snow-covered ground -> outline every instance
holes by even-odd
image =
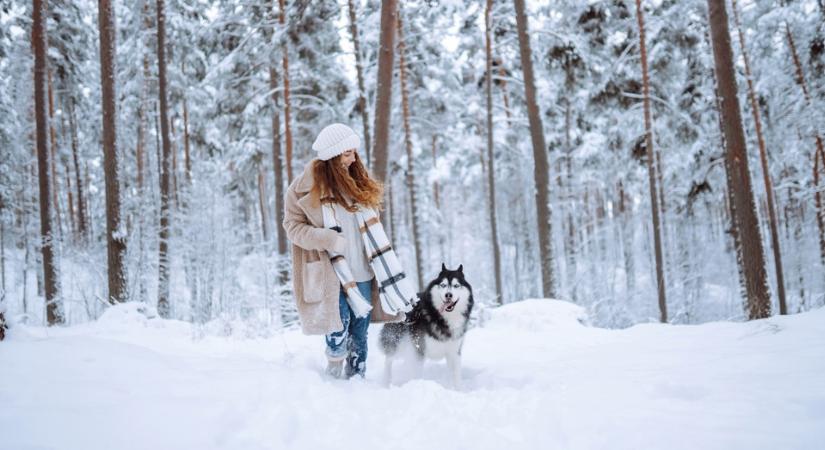
[[[207,328],[205,333],[183,322],[146,318],[134,303],[113,308],[94,324],[50,329],[17,325],[0,345],[0,448],[12,450],[37,449],[113,450],[118,449],[424,449],[820,449],[825,447],[825,309],[746,323],[711,323],[695,326],[639,325],[621,331],[586,327],[581,308],[561,301],[528,300],[485,312],[480,325],[469,332],[464,346],[464,391],[450,389],[445,362],[428,362],[421,379],[410,379],[399,364],[396,383],[389,387],[381,385],[383,358],[376,344],[378,327],[370,328],[371,349],[367,380],[335,381],[323,378],[323,339],[289,331],[264,339],[221,337]]]

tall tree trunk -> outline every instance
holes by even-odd
[[[814,196],[816,211],[816,219],[819,233],[820,243],[820,256],[824,266],[825,264],[825,246],[822,245],[823,240],[825,240],[825,203],[822,198],[823,196],[820,186],[820,177],[825,167],[825,154],[816,151],[813,156],[813,178]]]
[[[536,187],[535,197],[537,216],[537,221],[540,250],[540,263],[542,275],[542,296],[549,298],[555,297],[555,281],[553,260],[551,216],[549,205],[549,166],[542,121],[538,109],[530,44],[528,32],[528,21],[525,11],[525,0],[514,0],[519,40],[520,53],[525,87],[525,94],[534,158],[534,176]]]
[[[286,32],[286,21],[285,0],[279,0],[280,11],[279,20],[281,27],[284,32],[282,44],[283,85],[284,91],[284,120],[286,156],[285,162],[287,173],[287,184],[291,183],[293,178],[292,162],[293,156],[293,143],[291,121],[290,85],[289,70],[288,45],[288,37]]]
[[[366,157],[367,166],[371,168],[371,154],[370,150],[371,140],[369,125],[369,115],[367,107],[366,92],[364,80],[362,57],[360,49],[360,39],[358,31],[355,7],[353,0],[348,0],[348,7],[350,23],[350,30],[352,38],[356,63],[356,71],[359,91],[358,104],[358,108],[361,114],[364,133],[364,137],[363,141]]]
[[[55,240],[53,235],[51,211],[52,193],[52,184],[50,179],[51,155],[49,148],[48,78],[46,15],[46,6],[44,0],[34,0],[33,7],[32,38],[35,63],[34,70],[34,89],[39,192],[41,243],[45,299],[48,325],[53,325],[63,323],[62,305],[59,296],[59,284],[57,264],[54,250]]]
[[[269,242],[269,229],[267,220],[266,205],[265,177],[262,163],[258,163],[257,178],[259,201],[259,209],[261,224],[261,229],[263,242]]]
[[[440,211],[440,199],[438,179],[433,178],[433,197],[436,210]],[[431,148],[432,154],[433,170],[437,170],[437,135],[433,134],[431,141]]]
[[[796,80],[802,90],[807,107],[810,109],[812,100],[810,94],[804,74],[803,68],[797,51],[794,39],[787,22],[785,22],[785,33],[795,69]],[[825,204],[816,198],[820,195],[818,188],[818,175],[815,179],[815,201],[817,212],[816,212],[818,223],[823,223],[819,227],[819,237],[820,253],[822,264],[825,265]],[[814,136],[816,148],[813,158],[815,166],[817,158],[825,158],[825,145],[821,136],[816,130]],[[814,174],[818,170],[814,167]]]
[[[157,39],[159,91],[159,108],[162,148],[160,179],[160,197],[161,201],[160,212],[159,243],[159,260],[158,271],[159,275],[158,290],[158,301],[157,308],[160,315],[165,318],[170,318],[169,287],[170,272],[168,255],[170,227],[170,213],[171,163],[171,149],[167,97],[167,82],[165,48],[165,23],[164,0],[157,0]]]
[[[623,184],[620,179],[618,186],[619,199],[618,204],[619,217],[623,254],[626,283],[626,287],[628,294],[632,294],[635,290],[635,263],[633,251],[633,232],[630,224],[631,216],[631,210],[627,201],[628,197],[625,193]]]
[[[486,64],[486,78],[487,122],[487,150],[489,165],[488,175],[487,173],[489,194],[488,200],[490,217],[491,243],[493,254],[496,300],[499,305],[503,304],[500,251],[499,241],[497,231],[495,169],[493,123],[492,86],[493,71],[492,66],[492,0],[487,0],[485,11],[485,42]]]
[[[77,228],[74,203],[74,198],[71,183],[71,172],[68,161],[68,157],[62,154],[60,159],[63,167],[64,173],[65,190],[67,199],[67,216],[69,220],[69,230],[74,238],[77,236]],[[60,130],[61,140],[65,146],[68,132],[66,121],[67,109],[65,103],[65,96],[62,94],[59,98],[61,102],[61,109]],[[65,82],[62,84],[65,86]]]
[[[176,135],[174,126],[175,122],[175,114],[169,121],[171,157],[171,184],[173,204],[176,210],[180,210],[178,179],[178,168],[177,164],[178,146],[178,140]]]
[[[771,306],[762,243],[749,174],[745,137],[739,107],[727,15],[724,2],[719,0],[708,0],[709,17],[717,79],[719,91],[726,146],[726,157],[733,184],[729,188],[733,193],[735,220],[741,242],[747,293],[749,319],[764,318],[770,316]]]
[[[273,105],[272,120],[272,156],[273,160],[275,207],[275,229],[278,230],[277,247],[277,253],[280,259],[286,258],[287,254],[287,242],[285,232],[281,225],[284,219],[284,211],[283,166],[281,156],[281,152],[280,135],[281,137],[279,107],[277,85],[278,87],[277,73],[275,67],[271,66],[269,70],[269,79]],[[279,285],[285,285],[288,278],[288,273],[285,266],[279,268]]]
[[[116,115],[115,64],[116,34],[114,8],[109,0],[99,0],[99,25],[102,103],[102,134],[104,161],[106,207],[107,237],[108,289],[108,299],[110,303],[122,302],[126,301],[126,279],[124,271],[123,260],[126,249],[125,230],[121,229],[120,186],[117,154]]]
[[[185,178],[186,186],[190,186],[192,181],[191,172],[192,168],[190,152],[190,139],[188,123],[188,109],[185,96],[184,95],[183,104],[183,114],[184,136],[183,134],[184,142],[184,160]]]
[[[778,229],[778,221],[775,206],[774,193],[768,163],[765,141],[763,137],[759,107],[753,83],[746,46],[739,18],[738,9],[736,0],[732,0],[732,8],[743,59],[750,103],[755,126],[766,194],[768,213],[768,220],[771,236],[771,241],[774,258],[780,311],[782,315],[787,314],[787,309],[784,278]]]
[[[52,201],[54,208],[54,216],[58,240],[62,239],[63,230],[61,208],[59,200],[59,179],[56,172],[57,164],[58,160],[57,155],[58,148],[55,121],[54,96],[53,91],[52,74],[50,69],[48,72],[48,95],[49,121],[50,147],[51,159],[50,164],[52,197]]]
[[[71,136],[73,165],[75,174],[75,180],[77,200],[77,209],[78,237],[81,242],[85,242],[89,236],[88,231],[86,209],[87,204],[84,196],[82,180],[78,154],[79,150],[76,115],[75,114],[75,100],[73,95],[69,95],[69,124]]]
[[[149,70],[149,61],[148,46],[141,38],[142,58],[142,74],[139,97],[137,108],[137,137],[135,153],[136,161],[136,178],[138,191],[141,198],[143,197],[144,176],[145,168],[144,166],[146,149],[146,100],[148,88],[147,86],[150,75]],[[151,26],[151,20],[149,14],[149,0],[144,0],[142,10],[142,26],[141,30],[146,36]]]
[[[637,16],[639,31],[641,64],[642,68],[644,113],[647,157],[653,226],[658,297],[660,313],[660,322],[667,322],[667,309],[663,263],[663,258],[659,211],[659,201],[657,197],[657,185],[653,145],[653,134],[650,109],[648,70],[645,37],[644,19],[640,0],[636,0]]]
[[[396,16],[397,12],[396,0],[382,0],[381,12],[377,83],[374,113],[374,122],[375,142],[373,146],[373,155],[372,168],[375,178],[382,183],[387,182],[389,133],[391,111],[392,85],[394,58]]]
[[[565,152],[563,160],[559,158],[557,166],[557,185],[564,199],[562,210],[563,217],[566,217],[567,227],[568,232],[564,233],[564,221],[562,225],[562,230],[565,237],[564,242],[566,261],[566,274],[568,294],[573,302],[578,301],[578,289],[577,276],[578,266],[577,262],[576,231],[574,220],[574,214],[575,190],[573,184],[574,177],[572,168],[573,150],[571,135],[573,125],[571,100],[574,96],[573,92],[575,79],[573,75],[571,64],[565,64],[566,68],[565,86],[566,90],[565,103]],[[562,165],[564,165],[566,174],[566,187],[562,183]]]
[[[74,201],[71,183],[71,175],[70,168],[64,159],[63,164],[65,187],[67,199],[67,216],[69,219],[70,224],[69,228],[73,236],[76,235],[75,210]]]
[[[415,180],[414,157],[413,152],[412,133],[409,119],[410,115],[409,94],[407,84],[406,47],[404,38],[402,17],[399,10],[397,17],[397,29],[399,42],[398,46],[399,58],[399,76],[401,93],[405,148],[407,156],[407,165],[406,182],[410,200],[410,206],[412,218],[412,235],[415,253],[416,266],[419,289],[423,289],[423,266],[419,218]]]

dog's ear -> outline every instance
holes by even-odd
[[[442,261],[442,265],[441,270],[442,272],[447,271],[445,264]]]
[[[463,264],[461,264],[460,266],[459,264],[459,268],[458,266],[457,272],[459,272],[463,273]]]

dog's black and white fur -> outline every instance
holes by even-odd
[[[406,343],[412,344],[415,351],[418,373],[422,371],[424,359],[446,359],[455,389],[461,387],[461,350],[464,336],[467,330],[470,316],[474,303],[471,285],[465,280],[462,264],[455,270],[448,270],[443,263],[442,268],[438,276],[430,282],[424,292],[419,294],[419,301],[403,323],[387,323],[380,332],[380,341],[382,349],[386,356],[385,364],[384,381],[387,385],[391,384],[393,359],[398,356],[400,348]]]

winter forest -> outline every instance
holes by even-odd
[[[0,341],[0,448],[93,449],[467,448],[674,449],[815,449],[825,439],[825,116],[825,0],[0,0]],[[329,379],[322,337],[302,335],[292,257],[297,253],[284,228],[287,189],[316,157],[312,144],[324,126],[345,123],[360,135],[359,157],[385,189],[380,220],[407,276],[419,292],[444,269],[461,266],[475,303],[457,348],[460,367],[435,361],[380,384],[380,324],[369,325],[370,356],[356,380]]]
[[[819,1],[563,1],[559,2],[375,1],[99,1],[3,2],[0,20],[0,101],[2,300],[6,315],[35,325],[94,321],[113,302],[136,301],[156,305],[161,315],[199,324],[240,321],[257,329],[285,327],[296,320],[290,295],[289,250],[282,226],[284,189],[313,156],[309,145],[323,125],[342,121],[363,133],[361,157],[386,187],[384,221],[408,272],[423,286],[443,263],[466,266],[480,303],[490,307],[532,297],[560,298],[585,306],[599,326],[621,328],[649,320],[685,324],[802,312],[825,304],[825,209],[820,178],[824,176],[825,2]]]

